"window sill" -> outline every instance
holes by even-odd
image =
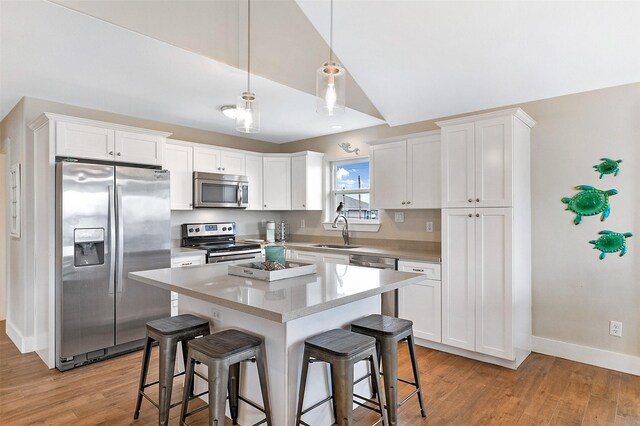
[[[349,230],[357,232],[378,232],[380,228],[381,224],[379,221],[372,221],[368,222],[349,222]],[[332,228],[333,222],[323,222],[323,226],[324,230],[328,231],[332,231],[341,232],[345,222],[340,221],[337,228]]]

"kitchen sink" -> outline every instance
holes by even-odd
[[[331,244],[315,244],[310,246],[320,248],[341,249],[355,249],[360,247],[358,246],[336,245],[332,244]]]

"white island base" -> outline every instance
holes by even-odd
[[[295,425],[295,418],[303,353],[304,340],[313,335],[335,328],[346,328],[350,322],[367,315],[380,312],[380,295],[374,296],[283,323],[276,322],[186,296],[179,295],[179,313],[191,313],[211,320],[214,332],[229,328],[236,328],[264,336],[267,356],[268,376],[273,425],[284,426]],[[329,370],[326,363],[314,363],[310,365],[305,396],[305,409],[330,395],[330,379]],[[241,369],[241,381],[240,394],[262,406],[262,402],[255,363],[243,363]],[[314,426],[332,425],[331,403],[326,403],[303,416],[303,420]],[[247,404],[240,402],[239,417],[239,425],[253,425],[262,419],[264,415]],[[367,396],[371,390],[367,381],[362,381],[356,387],[356,393]],[[369,371],[365,362],[356,364],[355,378],[363,377]],[[197,379],[197,393],[205,390],[204,381]]]

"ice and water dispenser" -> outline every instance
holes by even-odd
[[[104,228],[85,228],[83,229],[74,229],[74,264],[76,267],[96,265],[104,264]]]

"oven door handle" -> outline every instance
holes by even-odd
[[[217,263],[233,261],[246,260],[256,260],[256,256],[246,256],[242,257],[228,256],[215,256],[217,257],[212,257],[217,261],[209,263]]]
[[[209,258],[219,257],[223,257],[235,255],[252,254],[256,255],[260,255],[262,251],[254,249],[249,249],[247,250],[229,251],[225,252],[211,253],[209,254]]]
[[[387,264],[381,263],[375,263],[363,261],[357,262],[351,261],[350,264],[356,266],[366,267],[380,269],[394,269],[393,266]]]

